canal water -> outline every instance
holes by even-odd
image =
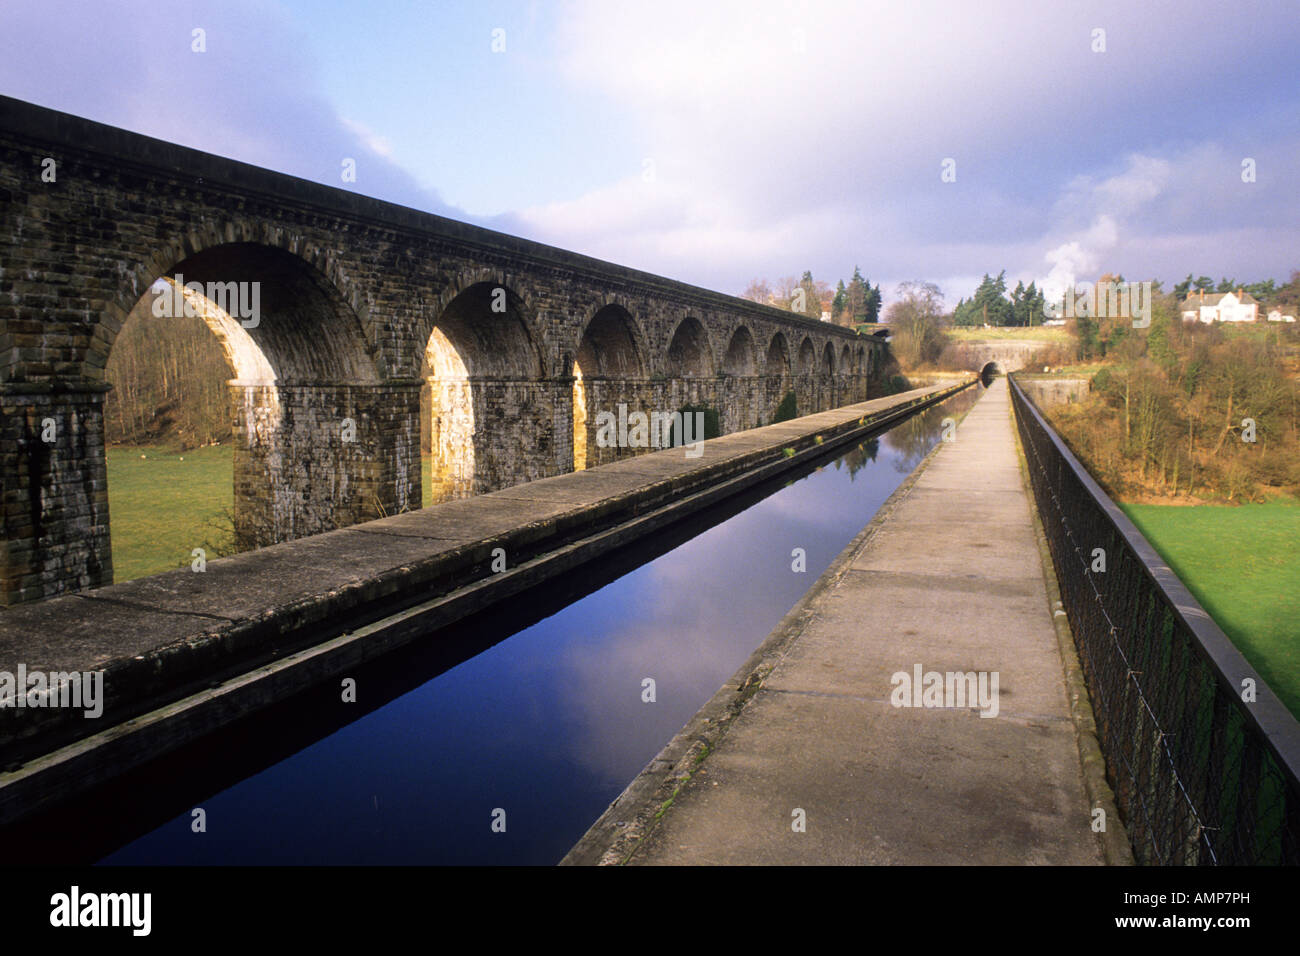
[[[977,385],[879,435],[695,515],[639,544],[511,602],[511,607],[468,620],[423,647],[412,647],[356,672],[356,702],[345,702],[340,684],[319,688],[247,718],[234,727],[162,758],[32,825],[24,834],[48,856],[116,864],[555,864],[634,777],[738,668],[940,438],[943,418],[960,416],[984,390]],[[804,553],[805,570],[795,571],[797,549]]]

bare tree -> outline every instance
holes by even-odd
[[[905,367],[912,368],[937,361],[947,342],[943,330],[944,314],[942,293],[937,285],[919,280],[912,280],[899,284],[898,289],[899,299],[890,305],[886,313],[886,320],[892,332],[892,350]]]
[[[772,296],[772,290],[768,280],[761,278],[753,278],[739,297],[767,305]]]

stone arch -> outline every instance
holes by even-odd
[[[543,475],[550,470],[538,455],[538,423],[550,420],[537,407],[544,370],[530,327],[534,326],[526,301],[495,276],[468,285],[450,297],[440,297],[441,309],[420,324],[427,329],[422,370],[421,419],[429,425],[429,445],[432,458],[432,502],[478,494]]]
[[[428,309],[421,314],[416,325],[416,343],[417,347],[416,370],[420,368],[426,354],[426,345],[437,321],[459,299],[468,291],[486,286],[490,289],[500,288],[504,291],[507,311],[519,320],[531,343],[539,343],[541,339],[538,320],[539,310],[521,281],[499,269],[490,267],[479,267],[463,270],[455,275],[433,299]],[[557,369],[556,374],[563,376],[568,374],[568,369]],[[540,352],[534,344],[534,349],[541,363]],[[488,304],[491,312],[492,297],[489,293]]]
[[[576,353],[575,362],[585,379],[608,378],[638,379],[646,376],[642,333],[628,309],[617,303],[607,303],[594,313],[584,328]]]
[[[853,366],[853,356],[849,345],[845,343],[842,348],[840,358],[839,367],[841,374],[848,375],[855,373],[856,369]]]
[[[747,326],[741,325],[732,334],[723,362],[723,373],[735,376],[752,376],[756,374],[755,346],[753,337]]]
[[[360,371],[360,381],[388,377],[378,354],[365,300],[347,278],[331,250],[306,245],[295,232],[269,223],[234,220],[223,223],[206,223],[156,249],[148,258],[134,266],[106,306],[86,355],[86,373],[89,378],[101,377],[116,337],[138,303],[168,278],[182,273],[185,283],[262,281],[264,291],[298,294],[339,321],[322,347],[352,353],[351,364]],[[205,314],[204,319],[230,355],[227,337],[234,348],[245,348],[246,339]],[[281,311],[275,302],[260,304],[269,316]],[[248,363],[231,360],[238,377]],[[286,369],[300,363],[282,361]]]
[[[768,348],[766,359],[766,374],[770,377],[783,377],[788,375],[790,371],[790,356],[788,343],[783,333],[778,331],[773,335]]]
[[[155,253],[148,264],[136,269],[106,309],[101,347],[104,371],[124,324],[115,318],[129,297],[137,297],[126,313],[126,321],[200,320],[214,334],[233,376],[227,383],[230,418],[233,424],[234,549],[246,550],[323,532],[409,507],[410,483],[397,473],[399,454],[382,422],[386,415],[401,415],[388,395],[378,394],[384,375],[357,313],[334,282],[308,258],[287,247],[282,235],[275,244],[245,240],[232,228],[223,234],[208,229]]]
[[[816,371],[816,352],[810,337],[805,337],[800,345],[797,357],[796,374],[803,378],[814,375]]]
[[[530,312],[525,301],[510,288],[493,281],[482,281],[469,286],[449,300],[429,323],[424,354],[426,371],[480,379],[539,380],[543,375],[541,360],[531,330]]]
[[[583,470],[592,462],[591,425],[596,407],[614,404],[613,398],[622,397],[629,382],[644,379],[646,374],[640,331],[630,312],[621,303],[611,302],[604,305],[593,314],[585,327],[572,364],[573,452],[574,470]]]
[[[823,348],[822,359],[822,365],[823,375],[828,378],[834,375],[836,370],[835,357],[835,352],[833,344],[828,341]]]
[[[166,317],[179,308],[202,319],[218,338],[238,381],[248,384],[319,382],[376,382],[382,376],[356,313],[331,282],[303,258],[275,247],[255,243],[237,242],[210,245],[168,265],[150,283],[125,314],[138,313],[139,304],[146,301],[155,317]],[[122,323],[111,323],[103,346],[105,364]],[[244,308],[231,314],[235,300]],[[185,288],[177,286],[177,275],[182,277]]]
[[[698,319],[688,316],[679,323],[672,335],[666,355],[666,370],[669,377],[694,378],[713,377],[715,365],[707,333]]]

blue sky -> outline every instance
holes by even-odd
[[[339,187],[342,158],[357,159],[357,191],[734,293],[752,277],[812,273],[833,282],[858,266],[890,296],[897,282],[917,277],[938,283],[951,302],[971,292],[981,273],[1005,268],[1011,278],[1085,281],[1107,271],[1174,282],[1187,273],[1285,279],[1300,261],[1300,7],[1284,2],[928,2],[600,2],[177,2],[165,4],[8,0],[0,12],[0,93]],[[946,158],[956,161],[956,182],[940,181]],[[1255,160],[1256,181],[1241,181],[1245,158]],[[206,52],[191,50],[196,27],[205,31]]]

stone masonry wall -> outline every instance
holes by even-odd
[[[419,503],[418,383],[383,385],[295,386],[230,386],[235,413],[234,434],[235,531],[239,543],[245,547],[259,547],[413,509]]]
[[[5,533],[0,540],[0,606],[45,598],[69,589],[87,589],[112,583],[106,467],[103,442],[103,397],[106,390],[100,383],[50,383],[0,384],[0,519]]]
[[[6,604],[104,584],[111,579],[101,393],[108,354],[128,315],[157,279],[189,271],[216,281],[258,276],[279,312],[259,328],[214,330],[228,350],[261,371],[236,387],[236,512],[242,531],[262,545],[420,506],[420,428],[419,383],[427,377],[426,348],[436,326],[470,350],[463,358],[491,367],[457,399],[473,414],[449,423],[463,434],[443,445],[442,493],[479,492],[566,471],[573,466],[572,371],[590,321],[614,305],[627,320],[618,360],[631,370],[607,380],[588,402],[611,402],[620,395],[672,410],[688,403],[716,406],[728,431],[769,420],[788,383],[743,374],[729,380],[695,372],[722,368],[734,342],[748,343],[758,370],[780,334],[792,368],[797,350],[807,343],[815,356],[860,348],[875,356],[885,345],[850,331],[677,282],[205,154],[0,97],[0,386],[4,392],[0,601]],[[830,389],[817,384],[827,373],[819,358],[798,382],[800,415],[866,397],[866,380]],[[42,452],[26,437],[45,409],[76,422],[66,441]],[[690,368],[678,368],[668,346],[681,323],[693,320],[703,328]],[[486,312],[484,289],[505,291],[511,322]],[[340,441],[340,419],[356,423],[355,442]]]

